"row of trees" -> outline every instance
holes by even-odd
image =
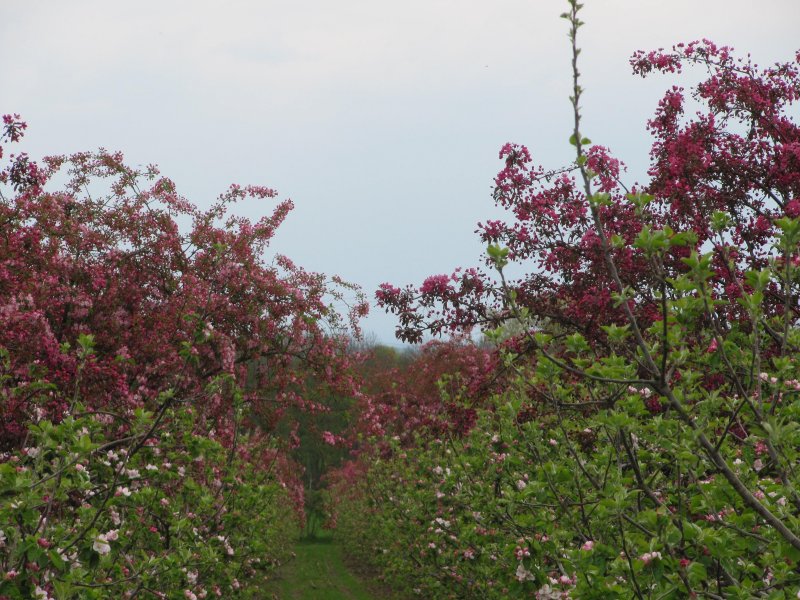
[[[279,201],[268,216],[255,222],[230,214],[231,206],[246,199],[272,204],[278,193],[268,188],[231,186],[208,211],[197,210],[154,166],[136,170],[125,164],[121,155],[101,151],[33,160],[24,154],[7,155],[0,176],[0,546],[0,598],[60,598],[154,597],[165,598],[251,597],[270,570],[287,556],[303,516],[303,474],[273,431],[287,411],[317,409],[313,399],[324,393],[355,397],[347,333],[368,307],[359,296],[349,316],[332,310],[335,299],[359,293],[351,284],[306,271],[279,254],[269,263],[264,256],[273,234],[293,205]],[[27,125],[16,115],[5,115],[0,144],[19,143]]]
[[[794,598],[800,589],[800,426],[800,328],[800,128],[791,117],[800,96],[800,52],[792,61],[761,68],[708,41],[680,44],[667,51],[637,52],[630,62],[635,74],[678,73],[688,66],[702,69],[706,77],[689,91],[674,86],[666,92],[648,126],[653,138],[647,183],[625,186],[621,161],[583,136],[578,58],[579,3],[571,0],[567,18],[572,46],[574,163],[555,171],[536,166],[526,147],[508,144],[499,153],[504,166],[495,180],[495,202],[510,213],[509,219],[484,222],[478,232],[489,248],[485,266],[427,278],[419,287],[381,286],[378,301],[399,318],[399,337],[416,342],[426,333],[464,332],[480,325],[498,350],[483,357],[472,345],[453,343],[438,386],[416,385],[423,402],[403,387],[415,382],[406,378],[386,388],[403,400],[366,407],[364,429],[375,434],[373,447],[339,472],[332,503],[341,536],[352,552],[406,592],[432,598],[569,598]],[[511,262],[527,268],[527,274],[514,282],[504,275]],[[422,373],[435,362],[424,356],[412,371]],[[700,108],[693,116],[685,109],[690,100]],[[426,418],[415,419],[417,405]]]
[[[120,155],[103,151],[33,160],[24,154],[8,155],[0,173],[0,598],[164,598],[253,597],[288,550],[326,484],[328,516],[352,555],[402,592],[423,597],[536,598],[794,597],[800,589],[800,426],[800,328],[800,129],[790,117],[800,95],[800,57],[762,69],[705,40],[632,57],[634,74],[677,73],[689,65],[704,69],[707,77],[690,91],[668,89],[648,126],[654,137],[648,183],[626,187],[622,163],[582,134],[577,37],[580,5],[571,0],[568,18],[572,50],[575,162],[557,171],[535,166],[527,147],[504,145],[493,198],[512,216],[479,225],[489,253],[483,266],[430,277],[417,288],[382,285],[377,300],[398,317],[400,338],[418,342],[428,333],[457,335],[407,356],[376,348],[369,359],[349,338],[367,307],[356,287],[303,270],[286,257],[265,258],[271,238],[292,207],[279,201],[270,215],[254,223],[231,213],[237,201],[273,202],[278,194],[269,188],[232,186],[209,210],[198,210],[152,167],[131,169]],[[27,126],[17,115],[4,116],[0,146],[19,143]],[[529,267],[522,279],[506,279],[510,262]],[[479,326],[489,344],[473,345],[468,332]],[[330,308],[355,295],[349,315]],[[702,109],[688,117],[688,97]]]

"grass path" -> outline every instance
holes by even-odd
[[[374,600],[382,596],[372,594],[362,581],[349,572],[343,561],[340,547],[327,536],[314,541],[299,542],[295,549],[296,558],[281,568],[276,578],[267,589],[266,600]]]

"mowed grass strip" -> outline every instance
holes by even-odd
[[[323,537],[313,541],[305,541],[298,543],[295,549],[296,557],[282,568],[268,588],[266,599],[288,600],[375,600],[376,596],[372,595],[362,581],[349,572],[343,562],[340,547],[331,541],[329,537]]]

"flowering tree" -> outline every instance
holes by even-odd
[[[447,431],[459,436],[472,428],[475,417],[475,410],[489,395],[494,383],[485,376],[493,370],[493,359],[489,350],[476,347],[467,340],[454,339],[446,342],[432,341],[425,345],[405,364],[384,368],[365,378],[360,408],[360,420],[355,431],[364,438],[374,435],[399,438],[403,445],[413,445],[420,434],[435,437]],[[444,400],[443,391],[447,392]]]
[[[231,205],[249,198],[264,202],[278,196],[270,188],[232,186],[209,210],[201,211],[176,193],[175,185],[152,167],[133,169],[124,164],[122,155],[103,151],[45,158],[38,164],[23,154],[10,156],[0,175],[0,349],[2,353],[0,423],[5,524],[0,542],[0,564],[13,575],[0,582],[0,597],[45,597],[57,589],[61,597],[115,594],[114,590],[187,589],[187,595],[238,586],[244,595],[243,574],[280,556],[282,549],[265,550],[264,536],[275,534],[275,523],[288,495],[302,512],[302,484],[269,432],[288,406],[309,406],[306,382],[342,393],[353,393],[345,333],[367,309],[360,296],[349,317],[338,314],[331,303],[358,290],[344,282],[305,271],[281,255],[268,264],[263,256],[275,231],[292,207],[290,201],[279,202],[270,215],[255,222],[229,214]],[[17,115],[4,116],[3,142],[18,142],[26,126]],[[231,531],[249,518],[267,520],[256,538]],[[194,527],[185,522],[187,512],[202,520]],[[222,568],[220,559],[237,562],[233,570]]]
[[[479,411],[479,425],[466,437],[373,464],[371,490],[384,489],[371,506],[393,506],[404,515],[403,526],[391,527],[392,511],[374,527],[391,531],[382,542],[395,550],[382,565],[389,572],[408,573],[402,552],[430,568],[429,590],[438,595],[458,581],[464,595],[507,597],[510,589],[537,590],[538,597],[640,597],[680,595],[718,597],[784,597],[797,591],[800,538],[797,464],[800,376],[796,356],[799,345],[800,129],[790,115],[800,95],[800,54],[791,62],[761,68],[708,41],[677,45],[669,51],[637,52],[630,61],[635,74],[678,73],[688,65],[705,69],[708,77],[690,92],[700,111],[687,117],[685,89],[668,89],[648,126],[654,137],[647,185],[626,187],[621,162],[582,135],[577,41],[579,4],[571,0],[568,18],[572,45],[574,163],[555,172],[536,167],[526,147],[508,144],[499,153],[505,164],[495,180],[495,202],[512,213],[510,220],[481,223],[479,233],[488,246],[487,266],[429,278],[418,288],[382,285],[378,301],[399,317],[398,337],[414,341],[423,335],[481,327],[498,342],[507,335],[493,326],[511,320],[520,333],[504,343],[499,364],[516,376],[488,411]],[[506,281],[505,267],[513,261],[535,266],[521,280]]]
[[[46,158],[41,168],[23,156],[16,157],[2,176],[15,193],[0,206],[7,235],[0,245],[3,345],[10,350],[18,377],[24,379],[28,364],[36,363],[61,393],[38,406],[47,416],[58,418],[75,386],[99,408],[125,409],[152,405],[159,393],[169,388],[181,396],[205,403],[204,415],[216,420],[228,409],[219,397],[199,398],[203,385],[213,377],[227,373],[249,388],[245,400],[266,418],[286,403],[302,399],[303,369],[319,373],[326,385],[343,385],[341,363],[345,352],[338,314],[330,310],[326,296],[331,290],[326,279],[295,266],[287,257],[277,256],[274,266],[263,263],[263,254],[272,236],[293,205],[281,201],[271,214],[254,223],[225,213],[233,203],[249,198],[265,201],[277,196],[271,188],[233,186],[207,211],[199,211],[176,193],[174,184],[152,167],[140,172],[124,165],[121,154],[98,153]],[[37,403],[4,405],[4,440],[12,443],[25,434],[16,426]],[[80,375],[66,348],[75,346],[80,335],[93,335],[95,353]],[[70,178],[63,191],[46,191],[46,182],[65,170]],[[234,434],[222,420],[208,426],[229,440]],[[14,139],[23,126],[9,117],[8,136]],[[182,235],[178,222],[192,219],[191,231]],[[355,311],[362,315],[366,305],[359,303]]]

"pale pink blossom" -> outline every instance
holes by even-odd
[[[515,575],[516,579],[521,582],[536,580],[534,574],[525,567],[523,563],[520,562],[516,570]]]
[[[644,563],[645,565],[649,565],[653,561],[657,559],[659,560],[663,557],[660,552],[649,552],[640,556],[640,558]]]
[[[104,534],[98,535],[93,544],[93,548],[98,554],[103,555],[108,554],[111,550],[110,545]]]

